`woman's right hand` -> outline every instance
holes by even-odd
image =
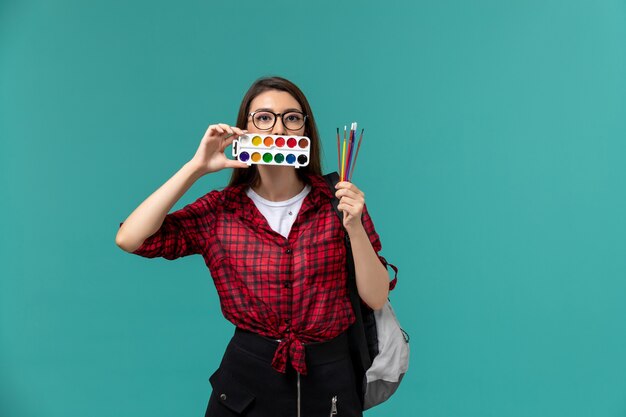
[[[243,135],[248,131],[221,123],[211,125],[208,127],[194,156],[190,162],[197,167],[203,175],[205,174],[219,171],[225,168],[248,168],[247,164],[236,160],[232,160],[226,157],[225,152],[226,147],[231,144],[236,137]]]

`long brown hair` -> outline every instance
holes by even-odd
[[[246,129],[251,100],[263,92],[270,90],[277,90],[286,92],[296,99],[302,108],[302,110],[307,116],[305,123],[304,135],[311,139],[310,159],[308,166],[297,168],[296,173],[301,180],[307,182],[306,174],[313,173],[311,174],[321,175],[321,145],[318,132],[313,113],[307,99],[300,89],[292,82],[284,78],[275,76],[259,78],[254,82],[245,95],[240,106],[236,126],[242,129]],[[243,183],[255,186],[261,180],[256,165],[252,164],[249,168],[234,168],[228,186],[238,185]]]

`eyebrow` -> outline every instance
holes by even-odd
[[[295,108],[287,108],[289,109],[285,109],[282,113],[286,113],[289,112],[294,111],[298,112],[303,113],[303,111],[299,109]],[[260,108],[256,110],[253,110],[257,112],[260,111],[267,111],[274,112],[274,110],[270,108]]]

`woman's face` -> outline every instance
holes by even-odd
[[[276,135],[285,135],[304,136],[305,125],[295,130],[290,129],[284,125],[281,115],[286,113],[285,119],[288,125],[291,123],[297,123],[298,113],[288,114],[292,111],[303,113],[303,111],[297,100],[288,92],[276,90],[268,90],[258,95],[251,101],[249,113],[263,111],[273,112],[280,115],[276,118],[274,126],[269,130],[262,130],[253,123],[252,116],[248,116],[247,127],[246,129],[250,132],[262,133]],[[267,123],[273,116],[267,117],[269,114],[257,113],[257,124]]]

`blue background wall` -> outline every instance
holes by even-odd
[[[207,379],[217,366],[233,328],[221,315],[214,285],[200,255],[171,261],[130,256],[114,244],[118,223],[192,157],[209,123],[234,123],[239,103],[248,86],[259,76],[278,74],[294,80],[309,97],[323,138],[325,171],[336,169],[335,128],[356,120],[366,131],[353,182],[366,192],[368,205],[383,244],[382,254],[400,268],[399,283],[391,296],[399,319],[411,336],[411,370],[394,398],[366,414],[373,416],[569,416],[626,416],[626,256],[626,167],[626,3],[622,1],[528,1],[346,2],[70,1],[2,1],[0,5],[1,270],[0,287],[0,415],[14,417],[202,416],[211,390]],[[177,209],[227,182],[229,171],[202,177],[173,208]]]

